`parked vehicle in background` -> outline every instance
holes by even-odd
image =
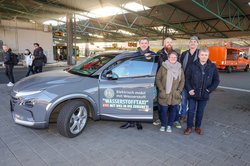
[[[222,46],[210,46],[212,47],[208,47],[210,54],[209,59],[214,63],[215,63],[217,68],[222,70],[226,70],[226,72],[231,73],[232,71],[243,70],[246,72],[250,69],[249,68],[250,61],[247,55],[239,49],[238,48],[234,48]]]

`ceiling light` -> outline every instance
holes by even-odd
[[[107,6],[102,8],[96,9],[91,11],[91,13],[96,15],[98,17],[105,17],[114,15],[118,14],[122,14],[122,9],[117,7]]]
[[[129,10],[136,11],[134,12],[145,10],[151,9],[149,7],[141,5],[141,4],[135,2],[131,2],[129,3],[128,3],[122,6],[125,8]]]
[[[157,27],[152,27],[153,29],[158,31],[162,31],[164,27],[162,26],[155,26]]]
[[[64,23],[58,21],[52,20],[48,20],[44,22],[42,22],[44,23],[42,24],[55,26],[60,25]]]
[[[112,32],[122,33],[123,34],[131,36],[135,35],[135,34],[125,30],[120,29],[118,30],[113,30]]]
[[[100,38],[104,38],[105,37],[100,35],[89,33],[89,36]]]
[[[163,30],[164,26],[156,26],[151,28],[153,28],[153,29],[161,32]],[[166,29],[168,33],[178,33],[178,31],[172,28],[168,28]]]
[[[178,33],[178,31],[172,28],[167,28],[167,32],[172,34],[173,33]]]

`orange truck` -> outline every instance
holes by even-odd
[[[215,64],[217,68],[222,70],[226,70],[226,72],[230,73],[233,71],[240,70],[244,70],[246,73],[249,69],[249,66],[250,62],[249,57],[243,52],[239,49],[238,48],[234,48],[222,46],[210,46],[208,48],[210,52],[209,59]]]

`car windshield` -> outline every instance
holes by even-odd
[[[71,68],[68,72],[75,74],[86,75],[90,75],[97,71],[98,70],[112,59],[115,57],[112,55],[101,55],[97,56],[88,58],[84,61],[78,65]]]

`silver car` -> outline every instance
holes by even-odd
[[[153,108],[156,95],[155,82],[155,76],[158,64],[157,63],[158,55],[153,55],[149,56],[139,55],[138,52],[125,52],[121,53],[105,53],[88,59],[76,66],[64,71],[56,70],[34,75],[23,79],[16,83],[11,92],[10,108],[15,123],[35,128],[47,128],[50,122],[57,122],[57,128],[60,134],[67,137],[74,137],[80,134],[86,126],[89,117],[95,120],[105,119],[114,120],[128,120],[151,121],[153,117]]]

